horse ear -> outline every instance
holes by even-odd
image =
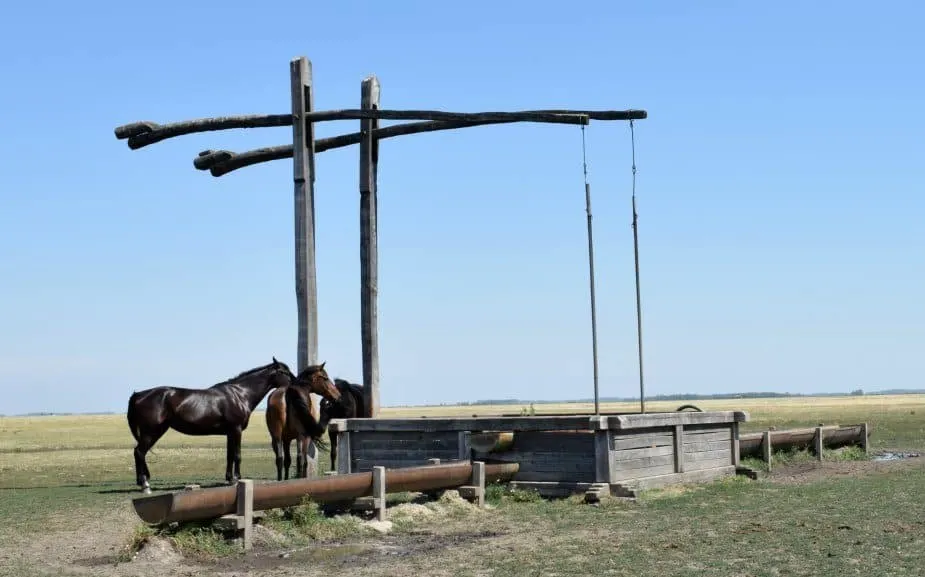
[[[326,362],[327,361],[324,361],[320,364],[320,368],[323,369],[324,369]]]
[[[274,364],[279,364],[279,362],[274,355],[272,358]]]

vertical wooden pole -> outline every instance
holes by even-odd
[[[252,548],[253,540],[253,492],[254,490],[253,481],[249,479],[243,479],[238,481],[236,488],[236,504],[237,526],[242,532],[243,547],[246,552]]]
[[[817,460],[822,461],[823,459],[824,448],[823,441],[823,429],[821,426],[815,428],[814,445],[814,450],[815,456]]]
[[[361,318],[364,400],[372,418],[377,418],[379,411],[378,306],[377,193],[378,142],[371,134],[379,125],[378,119],[361,119],[360,162],[360,200]],[[361,109],[379,109],[380,89],[378,80],[374,75],[362,80],[361,91]]]
[[[385,466],[374,466],[372,469],[373,485],[373,501],[377,516],[377,520],[382,521],[386,520],[386,499],[385,470]]]
[[[313,110],[312,74],[310,61],[303,56],[290,61],[292,110],[293,118],[293,170],[295,225],[295,269],[298,324],[297,367],[299,373],[309,365],[317,363],[318,355],[317,299],[315,251],[314,200],[314,132],[312,123],[306,123],[306,113]]]
[[[773,451],[772,446],[771,433],[769,429],[763,433],[762,443],[763,457],[768,467],[769,472],[771,470]]]
[[[861,426],[861,445],[864,451],[865,455],[869,454],[869,434],[868,423],[864,422]]]
[[[486,484],[485,473],[485,462],[481,461],[474,461],[472,464],[472,473],[470,483],[475,489],[475,502],[479,508],[483,508],[485,503],[485,488]]]
[[[740,431],[739,422],[733,422],[733,436],[732,449],[733,465],[739,467],[741,458],[740,451]]]
[[[675,425],[674,437],[674,446],[675,468],[676,473],[684,473],[684,434],[683,425]]]

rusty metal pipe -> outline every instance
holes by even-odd
[[[299,505],[305,496],[317,502],[343,501],[371,495],[373,490],[372,471],[313,479],[294,479],[278,482],[254,483],[253,510],[262,510]],[[133,498],[134,510],[143,521],[152,524],[211,519],[236,512],[236,487],[228,486]],[[472,463],[464,462],[385,470],[385,481],[387,493],[425,491],[455,488],[469,483],[472,475]],[[517,463],[485,464],[486,482],[508,480],[520,470]]]

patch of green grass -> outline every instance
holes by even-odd
[[[673,575],[795,575],[834,576],[845,574],[920,575],[925,562],[925,523],[920,514],[917,495],[925,494],[925,467],[883,474],[829,479],[803,485],[784,485],[735,477],[685,490],[678,488],[649,492],[635,503],[620,502],[604,507],[583,507],[553,500],[530,503],[505,501],[500,508],[526,542],[516,555],[496,554],[472,555],[472,572],[491,570],[493,575],[586,574],[634,575],[639,577]]]

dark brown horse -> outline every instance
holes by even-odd
[[[358,384],[351,383],[343,379],[335,379],[334,383],[340,394],[340,400],[323,399],[320,404],[320,423],[323,428],[327,428],[328,422],[332,419],[363,418],[370,418],[371,414],[364,400],[363,387]],[[337,453],[337,441],[335,432],[329,429],[331,470],[336,470],[335,465]]]
[[[242,433],[247,427],[251,413],[271,389],[288,385],[295,378],[288,366],[274,358],[269,364],[246,371],[233,378],[202,389],[161,386],[134,392],[128,401],[127,418],[130,430],[137,443],[134,454],[137,483],[145,493],[150,493],[150,473],[144,456],[170,428],[184,434],[196,436],[211,435],[223,435],[227,437],[226,461],[226,481],[233,484],[240,476],[240,454]]]
[[[267,401],[266,421],[274,453],[278,480],[289,479],[289,471],[291,464],[290,444],[295,439],[297,451],[296,478],[307,478],[308,451],[310,441],[323,448],[322,436],[325,428],[320,422],[320,416],[316,405],[311,397],[311,392],[321,396],[323,400],[337,402],[341,397],[341,393],[330,380],[321,363],[317,372],[304,371],[297,380],[272,392]]]

